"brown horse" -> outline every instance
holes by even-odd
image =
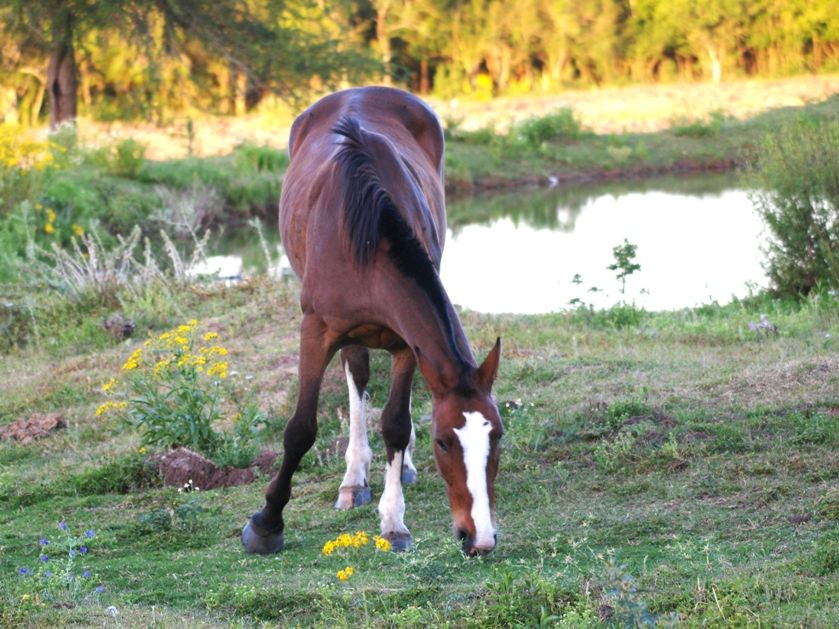
[[[456,532],[469,556],[492,551],[497,540],[494,516],[494,487],[503,425],[490,391],[499,365],[500,339],[480,367],[476,365],[460,322],[438,276],[446,228],[443,176],[444,146],[442,130],[436,116],[422,101],[403,91],[379,86],[341,91],[318,101],[294,121],[289,140],[290,165],[284,182],[280,206],[281,234],[290,262],[302,282],[301,301],[302,312],[298,399],[296,409],[284,432],[284,456],[280,471],[268,486],[264,508],[252,516],[241,537],[247,552],[272,553],[283,548],[283,510],[291,495],[291,477],[315,440],[317,403],[324,370],[340,348],[350,395],[350,438],[346,456],[347,467],[336,507],[349,508],[371,501],[368,482],[370,458],[363,408],[369,373],[368,348],[385,349],[392,354],[392,386],[380,420],[387,453],[385,487],[379,503],[382,535],[398,550],[410,549],[413,540],[403,521],[405,508],[401,484],[415,480],[415,471],[409,457],[414,435],[410,412],[411,383],[417,364],[432,393],[432,435],[437,466],[446,483]]]

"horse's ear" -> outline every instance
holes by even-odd
[[[482,364],[478,369],[477,376],[478,381],[481,386],[489,392],[496,377],[500,359],[501,339],[497,337],[496,343]]]
[[[442,374],[432,362],[423,354],[418,346],[415,346],[414,351],[417,361],[419,369],[427,383],[433,395],[440,397],[445,393],[446,389]]]

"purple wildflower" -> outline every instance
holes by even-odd
[[[18,569],[18,574],[22,576],[29,575],[31,572],[30,568],[22,567]]]
[[[91,538],[95,537],[95,533],[92,529],[88,529],[85,533],[85,536],[89,538]]]
[[[53,571],[47,570],[44,572],[44,576],[48,578],[52,577],[53,573],[51,572]]]
[[[85,570],[82,574],[82,575],[84,578],[88,578],[91,576],[91,572],[89,570]]]
[[[39,545],[43,547],[49,544],[49,540],[47,538],[43,537],[39,539]]]
[[[61,530],[66,530],[67,528],[67,524],[65,520],[63,518],[58,525]]]
[[[73,577],[73,575],[72,574],[68,574],[66,578],[67,582],[68,582],[72,581]]]
[[[86,554],[88,551],[89,550],[87,546],[83,545],[79,547],[79,552],[82,554]]]
[[[46,563],[49,559],[47,555],[46,554],[42,554],[40,557],[40,561],[43,563]]]
[[[105,587],[102,585],[100,585],[96,587],[95,590],[97,593],[102,593],[105,591]]]

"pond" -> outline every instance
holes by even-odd
[[[485,313],[540,313],[566,309],[573,303],[589,304],[599,309],[626,300],[650,310],[678,309],[716,301],[722,304],[767,284],[762,265],[763,226],[749,199],[747,191],[730,175],[666,178],[592,186],[560,186],[549,189],[522,190],[449,202],[449,229],[441,270],[442,280],[454,304]],[[641,268],[626,278],[625,294],[615,272],[606,268],[614,262],[613,249],[625,241],[637,246],[636,262]],[[260,252],[255,248],[246,253],[232,240],[224,248],[224,253],[245,253],[245,268]],[[252,235],[242,242],[256,243]]]

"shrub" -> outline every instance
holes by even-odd
[[[574,118],[573,111],[569,108],[563,108],[557,112],[538,118],[532,118],[517,125],[515,132],[523,138],[529,145],[538,147],[545,142],[556,140],[572,140],[580,137],[583,133],[580,123]]]
[[[819,289],[839,289],[839,180],[839,122],[815,122],[802,120],[766,137],[753,166],[758,191],[751,196],[753,203],[769,228],[770,239],[768,244],[766,270],[776,292],[785,296],[801,297]]]

